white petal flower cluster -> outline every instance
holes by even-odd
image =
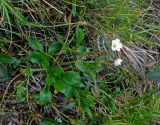
[[[112,40],[112,46],[111,47],[113,51],[118,51],[119,53],[122,48],[122,44],[120,40],[121,39],[114,39],[116,40]],[[121,65],[121,64],[123,60],[119,58],[115,60],[114,65],[117,66]]]

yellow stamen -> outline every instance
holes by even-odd
[[[114,44],[113,47],[114,48],[118,47]]]

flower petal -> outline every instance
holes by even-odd
[[[122,42],[118,43],[118,47],[121,48],[122,48],[122,43],[120,43]]]
[[[120,39],[116,39],[114,40],[118,43],[120,43]]]
[[[114,65],[117,66],[121,65],[122,61],[123,60],[119,58],[115,60]]]

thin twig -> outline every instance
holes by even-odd
[[[22,74],[19,74],[13,78],[8,84],[6,89],[4,93],[1,101],[0,106],[1,108],[1,104],[2,105],[6,95],[8,91],[9,87],[13,81],[21,75]]]
[[[44,0],[42,1],[44,2],[51,7],[57,11],[62,14],[65,14],[63,12],[59,10],[55,7],[46,1]]]

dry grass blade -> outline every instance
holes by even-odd
[[[55,7],[45,0],[41,0],[48,5],[55,10],[61,14],[65,14],[64,13]]]

